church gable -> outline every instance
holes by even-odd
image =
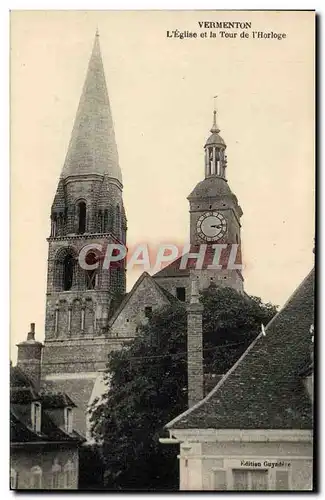
[[[170,304],[171,300],[148,273],[143,273],[124,300],[121,305],[112,318],[110,322],[110,331],[112,336],[134,337],[139,326],[147,321],[153,311],[163,306]]]

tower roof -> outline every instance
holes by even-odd
[[[199,198],[213,198],[217,196],[234,196],[227,182],[224,178],[216,176],[206,178],[198,183],[192,191],[188,197],[188,199]]]
[[[105,174],[122,182],[122,177],[120,168],[110,105],[105,78],[104,69],[100,49],[98,32],[96,32],[92,53],[89,63],[85,82],[83,88],[63,169],[61,175],[62,178],[72,175],[76,175],[94,173]]]

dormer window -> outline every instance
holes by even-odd
[[[67,406],[64,410],[65,429],[65,433],[66,432],[69,434],[71,434],[73,430],[73,412],[72,408],[68,407]]]
[[[31,419],[32,427],[33,431],[39,433],[41,430],[41,403],[37,402],[32,402],[31,409]]]

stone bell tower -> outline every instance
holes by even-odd
[[[123,261],[120,266],[104,269],[100,253],[90,249],[85,258],[87,264],[96,264],[95,268],[90,270],[82,267],[79,262],[80,251],[89,245],[105,247],[108,243],[126,244],[126,234],[127,224],[122,195],[123,188],[110,104],[106,84],[97,32],[66,157],[51,210],[51,231],[49,239],[45,337],[45,342],[42,367],[43,383],[55,385],[55,389],[65,391],[82,410],[77,421],[78,430],[85,432],[85,412],[98,371],[105,367],[108,351],[119,347],[117,339],[110,339],[108,331],[108,320],[112,306],[125,292],[126,286],[125,267]]]
[[[205,175],[203,180],[198,183],[188,197],[190,208],[190,243],[194,247],[207,243],[207,252],[213,255],[213,245],[227,245],[228,249],[222,252],[220,263],[228,262],[232,245],[238,245],[238,250],[235,261],[238,265],[241,260],[241,226],[240,219],[243,213],[236,197],[229,187],[226,175],[227,166],[226,143],[219,134],[220,130],[216,120],[216,111],[214,109],[211,133],[204,146],[205,154]],[[219,285],[234,287],[239,290],[243,290],[243,280],[242,273],[237,269],[227,269],[225,264],[223,269],[201,271],[200,276],[200,288],[208,287],[210,280]]]

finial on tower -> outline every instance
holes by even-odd
[[[214,101],[213,121],[213,124],[211,129],[211,133],[219,133],[220,131],[220,130],[217,125],[216,120],[217,111],[216,108],[216,100],[218,96],[217,95],[213,97]]]
[[[99,37],[99,30],[97,25],[96,30],[95,36],[98,37]]]

